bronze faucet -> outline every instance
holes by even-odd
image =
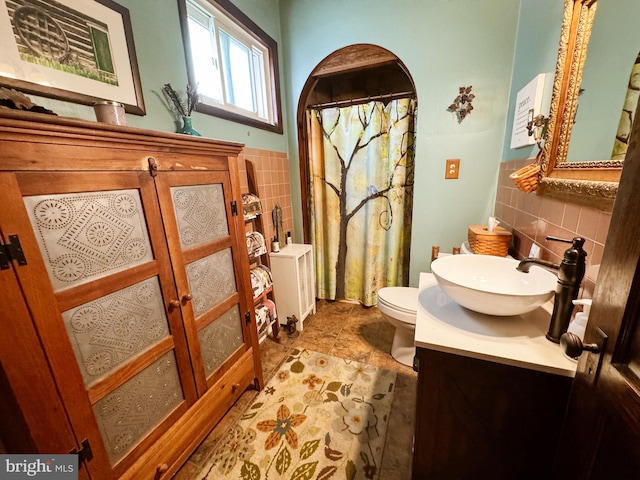
[[[525,273],[529,273],[530,268],[534,265],[538,265],[543,267],[549,270],[559,270],[560,266],[559,264],[555,264],[551,262],[543,260],[536,258],[530,257],[522,260],[516,268],[520,271]]]
[[[585,242],[584,238],[578,237],[568,240],[547,236],[547,240],[559,241],[573,244],[570,248],[565,251],[562,262],[558,265],[535,258],[527,258],[521,261],[517,267],[520,272],[528,273],[531,266],[535,264],[551,270],[557,270],[558,278],[554,300],[554,305],[549,328],[546,338],[554,343],[558,343],[562,334],[566,333],[573,309],[573,302],[578,296],[580,285],[584,276],[587,253],[582,248]]]

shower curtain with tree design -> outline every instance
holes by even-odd
[[[308,109],[310,201],[309,205],[311,241],[316,253],[317,298],[357,300],[368,306],[376,304],[378,288],[408,284],[414,175],[414,129],[416,105],[415,99],[404,98],[391,101],[386,104],[377,101],[343,108]]]
[[[631,130],[634,120],[636,110],[640,96],[640,53],[638,53],[630,74],[627,90],[625,97],[613,148],[611,160],[624,160],[626,155]]]

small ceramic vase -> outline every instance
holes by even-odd
[[[200,132],[197,131],[192,125],[192,118],[188,116],[183,116],[182,118],[183,122],[183,126],[179,129],[178,128],[177,133],[196,136],[201,136]]]

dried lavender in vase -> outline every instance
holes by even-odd
[[[193,87],[189,84],[187,84],[187,97],[184,103],[169,82],[163,86],[163,91],[168,99],[170,100],[178,114],[182,117],[183,126],[176,132],[197,136],[202,136],[197,130],[193,128],[191,120],[191,113],[193,112],[200,101],[200,95],[197,90],[197,87]]]

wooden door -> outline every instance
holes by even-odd
[[[94,458],[85,465],[92,479],[118,478],[175,423],[198,398],[180,309],[170,308],[178,300],[154,182],[148,172],[34,173],[3,174],[3,196],[8,213],[3,220],[3,229],[19,235],[28,264],[16,272],[75,435],[79,441],[88,439]]]
[[[246,281],[239,266],[245,262],[246,250],[244,238],[240,238],[242,225],[238,227],[238,213],[232,209],[231,179],[227,172],[160,172],[155,178],[161,210],[177,286],[179,302],[175,306],[182,311],[190,350],[193,370],[199,396],[215,383],[244,354],[252,347],[254,340],[250,330],[251,326]],[[261,382],[260,372],[256,381]]]
[[[601,353],[583,352],[580,358],[556,461],[555,478],[588,480],[638,478],[640,470],[640,211],[640,196],[637,189],[640,184],[640,122],[635,122],[629,148],[626,156],[597,283],[584,343],[605,343]]]
[[[64,408],[57,392],[55,384],[49,372],[46,359],[42,352],[37,333],[30,321],[29,306],[25,303],[14,269],[21,268],[17,261],[9,261],[7,255],[1,257],[6,263],[0,262],[0,289],[3,301],[0,334],[0,420],[0,435],[6,448],[12,453],[38,453],[38,449],[42,448],[49,453],[66,454],[78,445],[65,415],[60,415]],[[11,243],[11,234],[4,234],[2,226],[6,209],[0,209],[0,243],[7,245]],[[2,195],[6,190],[1,188],[4,176],[0,173],[0,203],[4,204]],[[48,434],[54,430],[56,435]]]
[[[0,335],[0,426],[0,437],[7,452],[33,454],[44,452],[51,454],[67,454],[74,450],[80,452],[82,439],[76,438],[65,408],[53,379],[37,333],[31,321],[31,316],[14,269],[27,267],[17,260],[5,257],[8,263],[0,264],[0,289],[3,301]],[[0,242],[6,245],[12,242],[12,234],[4,234],[1,225],[8,225],[6,215],[10,214],[9,209],[0,209]],[[7,189],[3,188],[8,175],[0,173],[0,204],[8,205]],[[86,468],[79,468],[78,480],[90,479]]]

